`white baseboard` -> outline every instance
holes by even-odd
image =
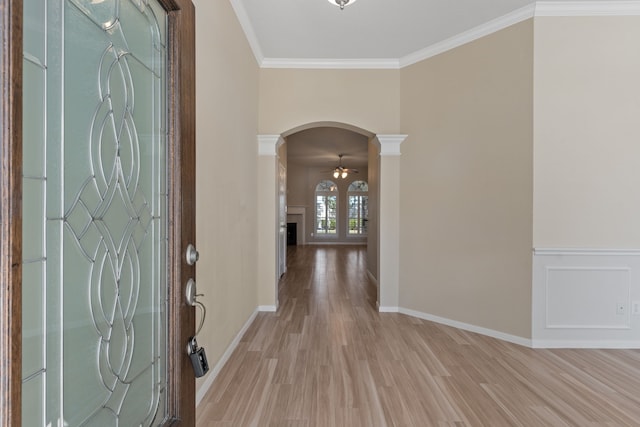
[[[238,345],[242,337],[255,319],[259,311],[268,311],[257,308],[250,316],[224,353],[220,359],[209,373],[196,393],[196,407],[198,406],[212,385],[218,374],[227,362]]]
[[[487,336],[516,344],[527,347],[532,347],[532,340],[530,339],[508,334],[502,332],[465,323],[437,316],[401,307],[397,309],[399,313],[438,323]]]
[[[263,306],[258,306],[257,311],[260,312],[276,312],[277,310],[276,306],[274,305],[261,305]]]
[[[640,349],[640,341],[596,341],[592,340],[584,341],[578,341],[542,340],[533,340],[532,348],[559,349]]]
[[[379,306],[378,307],[378,311],[381,313],[398,313],[400,309],[397,307]]]

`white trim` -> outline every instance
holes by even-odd
[[[546,17],[599,16],[636,16],[640,15],[640,1],[636,0],[618,1],[606,0],[604,1],[537,1],[535,7],[535,16]]]
[[[494,33],[531,18],[536,17],[607,16],[640,16],[640,0],[554,1],[537,1],[509,13],[422,49],[399,58],[326,59],[318,58],[265,58],[262,52],[259,41],[244,7],[240,0],[229,0],[233,8],[258,64],[262,68],[315,69],[401,69]]]
[[[399,59],[400,68],[406,67],[448,51],[494,33],[518,23],[534,17],[535,10],[535,3],[528,5],[502,16],[487,22],[471,29],[403,57]]]
[[[261,68],[270,69],[363,69],[400,69],[400,61],[397,59],[388,59],[384,58],[378,59],[318,59],[296,58],[265,58],[261,64]]]
[[[399,312],[403,314],[434,322],[487,336],[527,347],[532,347],[532,340],[530,339],[508,334],[498,331],[461,322],[433,315],[413,310],[400,307]]]
[[[628,267],[602,267],[590,266],[586,267],[582,266],[577,267],[569,266],[546,266],[545,269],[545,329],[576,329],[597,330],[608,329],[627,330],[632,329],[631,322],[631,310],[629,309],[624,319],[625,323],[607,325],[603,324],[558,324],[550,323],[549,318],[549,299],[550,291],[549,276],[550,272],[555,271],[573,272],[577,271],[588,272],[626,272],[626,286],[627,290],[626,301],[631,301],[631,286],[629,278],[632,269]]]
[[[257,63],[260,67],[264,60],[264,56],[258,39],[254,31],[253,26],[245,9],[241,0],[229,0],[247,40],[253,53]]]
[[[248,329],[255,319],[259,311],[263,311],[257,308],[250,316],[225,351],[219,360],[209,373],[202,384],[197,391],[196,396],[196,407],[199,405],[212,385],[221,370],[230,358],[232,354],[240,342],[240,341]]]
[[[402,143],[409,136],[405,134],[379,134],[375,136],[379,144],[380,152],[380,156],[400,156],[401,154],[400,147]]]
[[[258,147],[258,154],[261,156],[277,156],[277,149],[280,144],[281,136],[279,135],[257,135]]]
[[[396,313],[400,312],[400,308],[398,307],[379,306],[379,303],[378,306],[378,312],[381,313]]]
[[[533,254],[539,256],[555,256],[562,255],[585,256],[640,256],[640,249],[605,249],[583,248],[533,248]]]
[[[603,340],[585,341],[575,340],[577,341],[569,340],[540,340],[534,339],[532,342],[532,348],[539,349],[539,348],[554,349],[559,349],[563,348],[568,349],[640,349],[640,341],[609,341]]]
[[[274,305],[260,305],[262,306],[258,306],[257,311],[262,312],[275,312],[277,311],[277,307]]]
[[[638,348],[640,320],[629,310],[623,315],[613,315],[614,304],[624,303],[629,307],[640,298],[640,250],[632,249],[585,248],[534,248],[532,258],[532,340],[535,347],[562,348]],[[597,294],[597,307],[592,310],[594,302],[587,298],[583,304],[580,298],[580,285],[596,276],[598,291],[589,290],[590,299]],[[561,287],[556,289],[556,296],[551,295],[550,272],[569,272],[569,275],[553,282]],[[617,279],[598,276],[604,273],[619,274],[624,273],[624,276],[611,276]],[[554,301],[553,316],[550,318],[550,301]],[[578,313],[577,317],[573,315],[565,316],[563,309],[569,313]],[[560,297],[563,304],[557,305]],[[579,277],[570,273],[576,271]]]

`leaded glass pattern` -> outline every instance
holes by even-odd
[[[23,380],[24,425],[152,426],[165,419],[167,374],[167,215],[166,42],[167,14],[157,0],[25,0],[25,33],[47,27],[46,37],[24,36],[31,44],[25,47],[25,62],[41,66],[35,77],[25,74],[25,87],[39,88],[33,83],[41,81],[43,89],[24,101],[25,116],[41,107],[43,117],[34,117],[33,125],[42,124],[41,142],[36,128],[23,149],[29,201],[22,239],[33,242],[33,253],[24,254],[30,283],[25,288],[25,301],[40,293],[42,321],[25,331],[22,342],[31,342],[43,359],[30,361]],[[24,305],[29,317],[33,307]],[[31,147],[41,143],[41,150]]]

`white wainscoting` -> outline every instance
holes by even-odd
[[[633,314],[633,302],[640,302],[640,250],[554,249],[535,249],[533,256],[532,311],[532,342],[534,347],[543,348],[640,348],[640,314]]]

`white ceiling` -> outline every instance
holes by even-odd
[[[550,16],[608,14],[612,11],[640,14],[639,1],[587,0],[359,0],[343,10],[325,0],[229,0],[240,22],[260,67],[347,68],[400,68],[468,42],[534,16]],[[289,161],[315,166],[335,167],[338,154],[345,153],[344,164],[355,168],[366,164],[367,154],[366,138],[356,133],[336,128],[317,128],[287,137]]]
[[[534,0],[359,0],[343,10],[325,0],[231,0],[233,5],[254,50],[261,59],[334,60],[398,60],[509,14],[534,4]]]
[[[400,59],[531,4],[534,0],[359,0],[343,10],[325,0],[230,0],[260,64],[280,62],[285,65],[306,60],[321,66],[337,64],[340,68],[350,61],[360,64],[373,64],[376,68],[388,60],[391,67],[397,67]],[[324,127],[303,131],[287,137],[287,161],[311,167],[325,167],[332,170],[338,163],[338,154],[344,154],[343,164],[348,167],[365,167],[368,159],[367,137],[343,129]]]
[[[311,167],[321,167],[331,170],[339,164],[339,154],[343,154],[343,166],[351,168],[366,167],[368,163],[368,138],[352,131],[333,127],[318,127],[298,132],[287,137],[287,158],[289,162]]]

